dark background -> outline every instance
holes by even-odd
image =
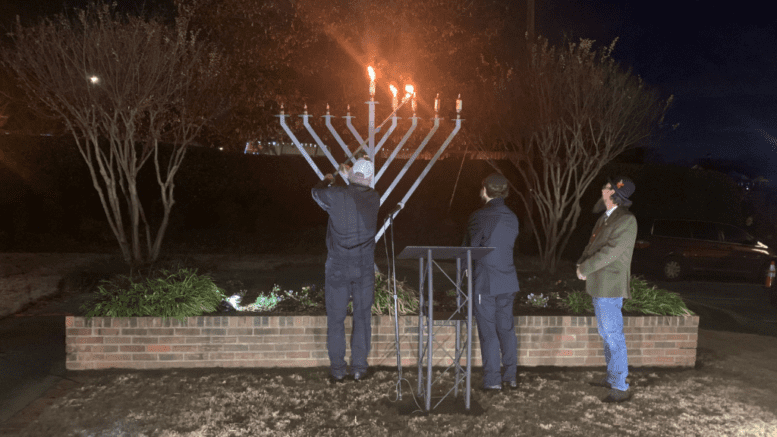
[[[252,254],[273,253],[325,253],[324,239],[327,217],[312,199],[310,189],[318,180],[305,160],[299,156],[271,157],[222,152],[215,149],[191,147],[176,179],[175,200],[164,247],[166,253],[224,252]],[[67,252],[118,251],[118,245],[108,227],[106,219],[86,166],[72,141],[67,138],[3,135],[0,144],[0,251],[25,252],[63,251]],[[734,224],[746,229],[767,244],[774,243],[775,228],[767,219],[773,215],[774,191],[768,190],[744,191],[723,173],[706,170],[694,170],[671,164],[617,162],[607,165],[581,201],[585,209],[565,254],[565,258],[576,259],[588,238],[597,215],[590,212],[607,176],[626,175],[636,182],[632,210],[640,221],[647,222],[647,218],[668,217],[709,220]],[[468,216],[481,205],[478,195],[481,180],[493,171],[486,162],[466,160],[463,166],[460,158],[449,158],[437,162],[396,218],[393,234],[397,251],[408,245],[460,245],[465,231]],[[536,254],[536,244],[523,206],[514,194],[506,202],[518,215],[522,227],[516,250],[525,254]],[[156,222],[160,216],[162,202],[148,203],[148,199],[159,199],[152,166],[147,166],[140,178],[140,188],[147,214]],[[393,208],[429,162],[417,161],[381,209],[379,221]],[[377,184],[382,193],[406,161],[396,162]],[[498,162],[511,181],[519,181],[508,162]],[[317,160],[320,168],[329,172],[328,161]],[[745,226],[745,219],[753,216],[753,225]]]

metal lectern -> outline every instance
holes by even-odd
[[[453,391],[457,397],[459,385],[465,381],[465,409],[470,410],[472,352],[471,348],[472,330],[472,298],[473,290],[472,281],[473,261],[482,258],[495,248],[491,247],[451,247],[429,246],[408,246],[397,257],[401,259],[419,258],[419,309],[418,342],[418,392],[424,394],[426,412],[431,411],[431,397],[434,325],[433,296],[433,265],[437,265],[445,277],[455,285],[457,294],[457,309],[452,314],[444,316],[442,325],[452,325],[456,326],[455,351],[452,364],[443,373],[447,372],[452,366],[455,370],[454,385],[435,406],[436,407]],[[456,278],[455,283],[434,260],[452,260],[456,259]],[[466,324],[467,331],[466,340],[466,369],[462,369],[461,362],[463,351],[461,341],[461,324],[464,320]],[[466,262],[466,274],[467,278],[466,291],[462,290],[462,262]],[[424,299],[424,282],[426,278],[428,298]],[[424,383],[423,364],[426,358],[425,388]]]

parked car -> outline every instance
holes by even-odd
[[[636,271],[647,271],[657,273],[667,280],[674,280],[699,274],[712,274],[746,278],[764,284],[771,262],[777,262],[777,255],[764,244],[758,241],[744,230],[729,224],[701,221],[666,219],[639,221],[639,231],[634,252],[634,266]],[[777,284],[773,284],[772,291],[777,290]]]

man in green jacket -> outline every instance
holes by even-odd
[[[623,327],[622,306],[624,298],[630,298],[630,269],[633,251],[637,233],[637,220],[628,208],[632,203],[628,198],[635,190],[635,185],[629,178],[619,177],[606,183],[602,189],[602,200],[606,210],[597,222],[589,242],[577,264],[577,275],[579,279],[586,281],[586,292],[591,295],[599,332],[603,340],[608,375],[602,380],[590,384],[611,389],[604,402],[622,402],[630,399],[631,395],[626,378],[628,374],[628,364],[627,351]]]

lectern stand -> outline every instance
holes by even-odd
[[[453,391],[454,396],[458,396],[459,384],[465,382],[465,410],[470,410],[472,352],[471,348],[472,330],[472,300],[473,290],[472,281],[473,261],[482,258],[495,248],[489,247],[451,247],[429,246],[408,246],[397,257],[401,259],[419,258],[419,314],[418,337],[418,392],[424,394],[426,412],[431,411],[431,399],[434,327],[433,294],[433,265],[437,265],[435,260],[456,260],[456,278],[455,282],[440,269],[447,279],[455,284],[457,295],[457,310],[447,318],[443,318],[443,325],[456,325],[455,349],[453,364],[446,371],[453,367],[455,371],[454,387],[445,394],[435,407]],[[466,324],[466,367],[462,369],[461,362],[463,351],[461,341],[461,324],[464,320]],[[462,262],[466,262],[466,273],[467,279],[466,290],[462,290]],[[425,278],[428,298],[424,299],[424,282]],[[423,371],[424,360],[426,360],[426,373],[425,378]]]

